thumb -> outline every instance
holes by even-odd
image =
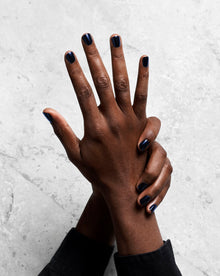
[[[60,114],[55,110],[51,108],[45,108],[43,111],[44,116],[48,119],[52,126],[54,130],[54,132],[64,147],[68,156],[69,160],[75,164],[81,161],[80,150],[79,143],[80,141],[62,115]]]

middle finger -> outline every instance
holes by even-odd
[[[97,49],[93,38],[91,34],[87,33],[82,36],[82,42],[84,50],[86,55],[90,70],[94,83],[95,86],[100,99],[101,104],[105,110],[106,109],[112,108],[113,105],[116,105],[113,93],[112,87],[109,76],[103,63],[99,53]]]

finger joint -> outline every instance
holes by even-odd
[[[109,78],[105,75],[101,76],[96,77],[94,83],[95,81],[95,85],[97,89],[105,89],[109,88],[110,84],[110,82]]]
[[[129,88],[129,84],[127,78],[120,78],[114,81],[115,90],[119,92],[127,92]]]
[[[81,87],[80,91],[77,95],[80,100],[86,99],[90,97],[91,97],[92,93],[91,89],[87,86],[82,86],[84,87]]]

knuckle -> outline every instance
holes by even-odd
[[[69,126],[67,122],[66,122],[61,125],[56,125],[56,127],[54,127],[54,132],[61,141],[63,141],[63,138],[65,134],[69,127]]]
[[[111,125],[111,132],[116,135],[118,135],[120,132],[121,128],[119,123],[115,123]]]
[[[145,172],[146,174],[146,178],[148,183],[152,183],[157,179],[157,175],[155,171],[149,168],[147,168]]]
[[[129,86],[127,78],[122,77],[117,79],[116,79],[114,83],[115,87],[115,90],[121,92],[125,92],[127,91]]]
[[[155,196],[160,194],[161,189],[157,184],[154,188],[154,194]]]
[[[112,55],[114,59],[123,59],[124,56],[122,52],[118,52],[120,53],[113,53],[113,55]]]
[[[123,131],[121,130],[125,128],[125,122],[119,117],[115,118],[117,117],[113,118],[112,117],[110,124],[110,128],[112,133],[117,135]]]
[[[158,205],[162,202],[164,197],[160,194],[158,196],[157,205]]]
[[[147,94],[142,92],[143,93],[139,93],[135,95],[135,100],[141,103],[145,103],[147,99]]]
[[[169,159],[167,157],[167,161],[166,161],[164,166],[165,166],[166,171],[170,174],[172,174],[173,170],[173,168],[171,164]]]
[[[157,149],[160,155],[163,159],[166,159],[167,155],[167,153],[165,149],[164,149],[160,144]]]
[[[97,88],[103,88],[101,89],[105,88],[108,88],[110,86],[110,82],[108,77],[105,75],[101,75],[103,76],[99,76],[95,78],[95,84]]]
[[[90,131],[90,136],[93,140],[101,142],[100,141],[107,139],[106,138],[106,130],[104,125],[100,123],[101,124],[95,123],[92,127],[92,129]]]
[[[88,57],[96,58],[97,57],[98,59],[99,55],[99,54],[96,48],[91,47],[89,48],[91,49],[87,48],[87,52],[86,53]]]
[[[77,96],[78,96],[79,99],[85,99],[91,97],[92,93],[91,89],[87,86],[82,86],[84,87],[81,87],[80,91]]]

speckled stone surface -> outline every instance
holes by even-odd
[[[135,87],[139,57],[143,54],[150,55],[150,81],[148,105],[148,114],[158,116],[162,121],[162,128],[158,139],[166,149],[174,167],[172,186],[166,198],[157,211],[158,219],[164,239],[171,238],[176,258],[183,275],[206,276],[220,276],[220,159],[220,128],[219,124],[220,112],[220,2],[216,0],[153,1],[139,0],[85,1],[31,0],[0,0],[0,143],[0,276],[25,276],[36,275],[50,259],[68,230],[75,225],[91,193],[90,185],[69,162],[59,141],[53,133],[50,125],[42,115],[42,109],[47,106],[53,107],[62,113],[73,127],[78,136],[83,137],[82,118],[78,104],[64,65],[63,56],[66,50],[71,49],[76,53],[85,72],[91,83],[91,79],[80,39],[82,34],[86,32],[92,33],[108,71],[111,73],[109,38],[112,33],[118,33],[122,36],[132,91],[132,96]],[[105,275],[116,275],[112,259]]]

